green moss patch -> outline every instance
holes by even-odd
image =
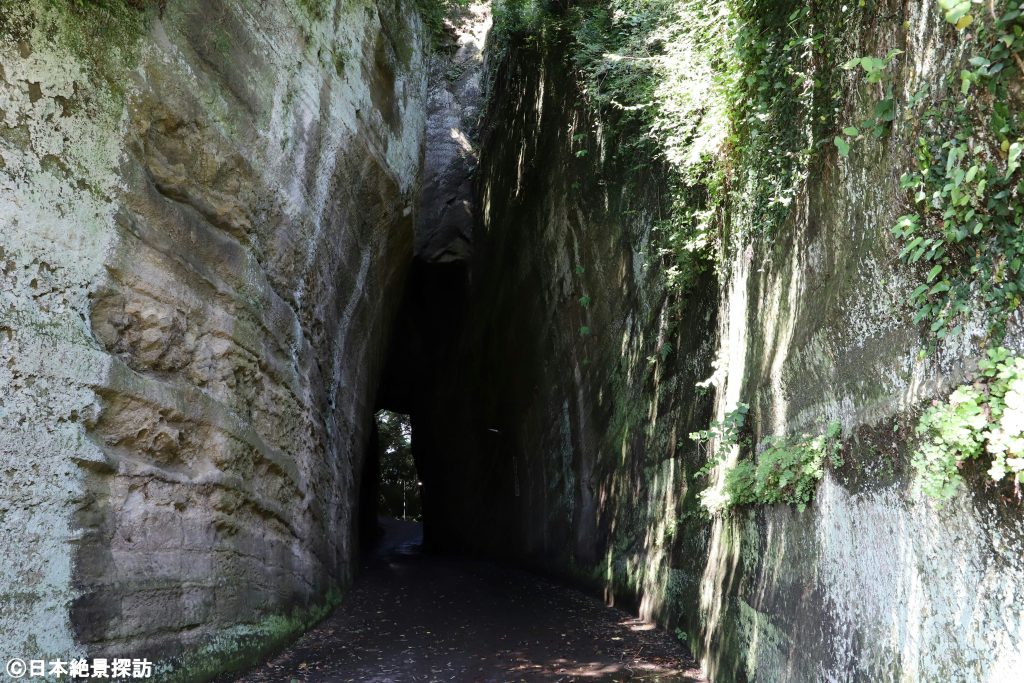
[[[286,646],[333,611],[341,603],[342,593],[338,588],[331,588],[320,604],[288,614],[277,614],[269,616],[255,623],[236,625],[220,633],[205,646],[194,653],[160,664],[159,679],[168,683],[193,683],[210,680],[223,673],[247,668],[261,662],[267,655]]]

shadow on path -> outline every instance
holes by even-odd
[[[431,556],[420,551],[420,525],[396,520],[383,520],[387,533],[338,610],[272,661],[236,679],[239,683],[473,681],[660,681],[666,683],[696,683],[704,680],[685,647],[666,633],[581,592],[530,573],[483,561]]]

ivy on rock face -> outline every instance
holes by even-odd
[[[949,75],[942,98],[918,114],[923,129],[917,140],[915,168],[901,178],[901,186],[909,192],[917,211],[902,216],[891,231],[905,242],[899,257],[909,265],[920,266],[925,280],[908,295],[917,321],[926,324],[939,339],[961,332],[963,322],[973,314],[978,300],[984,305],[989,331],[997,339],[1003,334],[1007,320],[1020,306],[1024,290],[1024,208],[1021,203],[1024,184],[1020,158],[1024,147],[1024,117],[1020,108],[1021,54],[1024,49],[1024,22],[1019,1],[1013,0],[987,18],[972,22],[963,3],[943,2],[947,20],[961,28],[973,23],[977,28],[977,52],[968,62],[969,67]]]
[[[667,284],[685,291],[704,267],[729,252],[728,234],[770,234],[787,218],[793,199],[802,188],[813,153],[831,142],[842,98],[840,55],[843,51],[844,29],[860,10],[841,0],[808,3],[768,0],[600,0],[560,9],[545,0],[495,0],[495,36],[516,36],[525,43],[556,35],[589,103],[600,115],[602,132],[613,158],[633,172],[642,184],[653,160],[664,168],[664,204],[653,227],[653,255],[660,260]],[[736,218],[726,222],[726,207]]]
[[[690,0],[610,0],[573,7],[559,23],[571,45],[568,57],[588,102],[601,115],[603,131],[615,160],[639,183],[649,184],[653,161],[664,169],[664,201],[666,210],[654,224],[654,254],[661,263],[668,285],[685,290],[708,261],[719,203],[721,179],[716,160],[726,128],[725,100],[715,82],[721,65],[713,63],[713,53],[725,54],[725,3]],[[696,44],[709,49],[692,49]]]
[[[969,26],[973,21],[973,17],[970,13],[971,7],[971,0],[938,0],[939,4],[945,13],[944,17],[946,21],[954,25],[959,29],[963,29]]]
[[[894,97],[891,66],[896,57],[903,54],[903,50],[891,50],[883,59],[868,56],[855,58],[842,65],[845,70],[859,69],[863,71],[866,83],[879,86],[881,96],[875,105],[872,114],[857,126],[850,126],[843,128],[843,137],[837,136],[833,141],[842,157],[848,157],[850,146],[847,139],[860,140],[869,135],[874,138],[880,138],[888,132],[895,117],[895,101]]]
[[[732,198],[742,208],[748,223],[744,231],[771,235],[787,219],[793,199],[802,189],[813,154],[834,140],[837,115],[842,104],[841,59],[845,27],[858,11],[846,2],[782,3],[771,0],[748,0],[730,3],[733,12],[735,76],[729,89],[734,163],[740,177],[735,180],[743,192]]]
[[[920,272],[921,282],[907,293],[915,318],[940,339],[958,331],[980,300],[991,335],[998,338],[1024,295],[1024,238],[1021,234],[1024,130],[1020,104],[1024,27],[1019,0],[975,2],[937,0],[945,20],[975,47],[974,55],[950,75],[941,92],[919,92],[899,103],[894,81],[898,48],[882,56],[843,57],[849,50],[848,27],[878,9],[871,3],[820,2],[804,3],[762,0],[599,0],[562,9],[547,0],[496,0],[496,33],[559,34],[587,99],[601,115],[601,126],[613,156],[643,172],[655,158],[668,168],[668,214],[655,222],[653,241],[668,284],[686,288],[707,262],[726,257],[731,237],[742,234],[770,235],[788,216],[793,199],[802,191],[811,161],[823,147],[835,147],[844,158],[856,140],[885,137],[901,105],[916,125],[914,166],[901,180],[915,207],[899,219],[892,231],[901,241],[899,257]],[[860,74],[869,94],[877,89],[877,98],[867,117],[839,129],[837,118],[844,100],[845,72]]]

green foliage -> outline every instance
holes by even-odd
[[[893,50],[884,58],[877,58],[868,56],[855,58],[845,63],[842,68],[849,70],[860,66],[865,73],[865,79],[867,83],[872,83],[876,84],[881,83],[885,80],[888,72],[888,68],[895,56],[902,54],[902,50]]]
[[[412,429],[408,416],[381,410],[376,416],[381,457],[380,462],[380,475],[379,508],[381,514],[398,518],[419,519],[421,514],[418,476],[412,452]]]
[[[737,444],[741,430],[744,425],[749,409],[749,404],[740,402],[734,410],[727,412],[721,421],[715,421],[710,424],[708,429],[690,433],[689,438],[700,443],[705,443],[712,440],[716,440],[720,448],[728,448]]]
[[[901,217],[891,231],[905,243],[899,258],[927,274],[908,298],[915,311],[915,322],[924,322],[939,339],[960,331],[963,320],[972,314],[978,300],[983,303],[988,315],[989,330],[997,339],[1003,334],[1008,317],[1019,308],[1024,290],[1024,233],[1020,229],[1024,216],[1020,200],[1024,187],[1020,156],[1024,147],[1024,115],[1019,104],[1019,85],[1023,70],[1020,54],[1024,49],[1024,22],[1019,1],[1013,0],[989,20],[976,22],[977,53],[967,61],[971,68],[950,74],[940,100],[917,114],[923,129],[918,137],[915,169],[901,178],[901,186],[909,192],[916,210]],[[962,3],[943,2],[947,20],[959,26],[970,16]]]
[[[745,0],[731,2],[735,24],[734,35],[736,74],[730,89],[730,113],[733,119],[732,142],[738,177],[734,183],[743,191],[734,200],[741,208],[750,231],[771,235],[788,216],[792,200],[802,187],[814,152],[835,142],[836,117],[842,102],[841,55],[845,52],[844,37],[859,10],[851,3],[826,1],[813,3],[779,2],[772,0]]]
[[[971,4],[970,0],[938,0],[939,4],[945,13],[944,17],[946,21],[954,25],[958,29],[963,29],[970,25],[973,21],[973,16],[969,13],[971,8]]]
[[[416,6],[422,20],[435,46],[442,46],[445,42],[445,20],[458,15],[469,6],[470,0],[416,0]],[[319,0],[301,0],[305,2],[315,2]]]
[[[961,387],[951,394],[948,403],[934,406],[923,415],[917,430],[920,435],[927,436],[928,440],[915,452],[912,463],[919,473],[922,490],[929,496],[939,499],[950,498],[960,485],[959,466],[966,460],[975,458],[982,450],[982,434],[987,421],[982,411],[983,395],[972,387]]]
[[[914,454],[912,464],[917,471],[920,485],[926,495],[939,500],[949,499],[957,491],[962,481],[960,469],[965,462],[987,454],[990,459],[989,476],[996,482],[1011,478],[1019,496],[1021,482],[1024,478],[1024,358],[1012,355],[1004,348],[989,350],[987,358],[978,365],[982,375],[976,383],[958,387],[944,404],[937,402],[922,415],[916,431],[923,440]]]
[[[492,0],[492,12],[494,21],[493,30],[495,36],[500,44],[506,44],[511,40],[524,38],[540,32],[545,23],[552,17],[552,3],[548,0]]]
[[[739,444],[741,431],[745,423],[749,408],[748,404],[740,402],[736,408],[726,413],[721,421],[713,421],[707,429],[689,433],[689,438],[697,442],[700,447],[712,441],[717,442],[717,457],[710,459],[701,469],[696,472],[695,476],[700,477],[706,476],[723,461],[732,447]]]
[[[772,504],[783,503],[796,505],[802,512],[813,498],[818,483],[822,477],[826,466],[841,467],[843,463],[840,454],[840,424],[832,421],[822,435],[803,434],[795,437],[769,437],[763,450],[754,462],[749,460],[740,460],[725,473],[725,498],[727,507],[752,504]]]
[[[843,137],[836,136],[834,139],[834,143],[837,148],[839,154],[843,157],[847,157],[850,151],[850,147]],[[850,130],[856,130],[855,128]]]
[[[843,29],[855,11],[838,0],[812,4],[764,0],[602,0],[574,5],[560,12],[541,0],[499,0],[495,7],[495,35],[537,37],[548,32],[568,38],[567,58],[573,65],[586,98],[599,115],[609,159],[634,175],[638,183],[650,187],[650,174],[658,172],[662,205],[654,224],[652,247],[669,285],[685,291],[704,267],[727,249],[724,217],[728,208],[745,232],[771,233],[785,218],[815,150],[832,142],[841,91],[840,49]],[[584,134],[573,132],[574,143]]]
[[[1010,315],[1019,309],[1024,288],[1024,212],[1020,204],[1024,134],[1020,90],[1024,29],[1019,0],[1001,0],[987,5],[954,0],[940,0],[945,18],[975,46],[974,56],[958,67],[938,93],[923,88],[900,103],[895,82],[901,50],[882,55],[850,55],[850,35],[881,10],[874,3],[827,0],[811,3],[771,0],[596,0],[561,9],[545,0],[498,0],[495,10],[497,36],[517,35],[526,42],[557,33],[586,97],[599,117],[606,157],[634,174],[637,184],[651,187],[650,179],[667,177],[650,244],[669,286],[685,290],[710,261],[723,261],[740,234],[756,234],[769,239],[788,217],[793,199],[801,192],[813,160],[832,148],[846,158],[858,140],[886,138],[900,109],[916,128],[915,168],[901,182],[916,206],[892,230],[902,242],[900,258],[921,273],[921,284],[908,293],[916,318],[940,338],[957,331],[979,302],[989,313],[993,336],[1000,336]],[[838,119],[850,78],[855,73],[872,103],[855,124],[839,128]],[[571,131],[574,145],[592,132]],[[588,152],[572,148],[581,159]]]
[[[724,478],[727,507],[754,504],[758,502],[755,493],[756,489],[757,473],[755,464],[748,460],[739,460],[730,468],[726,470]]]
[[[861,140],[868,136],[878,139],[888,133],[895,116],[895,101],[891,65],[896,57],[903,54],[903,50],[892,50],[883,58],[867,56],[854,58],[843,65],[845,70],[852,70],[858,67],[864,72],[864,80],[869,84],[878,85],[880,97],[873,107],[872,113],[857,126],[850,126],[843,128],[843,135],[852,140]],[[841,156],[847,157],[850,149],[847,139],[837,136],[834,141]]]
[[[713,81],[719,76],[711,61],[712,51],[692,50],[693,44],[725,46],[725,27],[722,4],[684,0],[611,0],[573,7],[561,25],[572,38],[571,59],[586,97],[600,115],[613,160],[646,184],[641,178],[652,171],[652,162],[667,171],[663,199],[667,211],[654,224],[654,255],[661,261],[670,286],[687,287],[709,258],[708,248],[721,195],[712,189],[720,184],[715,160],[726,131],[725,103]]]

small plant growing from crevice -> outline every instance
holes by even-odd
[[[723,462],[731,448],[739,444],[741,431],[745,423],[749,408],[749,404],[738,402],[736,408],[726,413],[721,421],[713,421],[707,429],[689,433],[689,438],[697,442],[699,452],[703,453],[706,446],[713,440],[717,442],[716,457],[711,459],[694,474],[698,477],[707,476],[714,468]]]
[[[741,460],[725,474],[725,494],[728,507],[751,504],[767,505],[781,503],[794,505],[802,512],[812,500],[818,483],[823,476],[827,464],[837,469],[844,464],[840,454],[841,440],[841,427],[839,422],[831,422],[823,434],[804,434],[788,437],[768,437],[765,441],[765,449],[757,456],[756,461]]]
[[[701,494],[702,504],[710,510],[727,510],[744,505],[768,505],[782,503],[794,505],[802,512],[813,499],[817,485],[829,464],[834,468],[842,467],[841,446],[841,426],[839,422],[831,422],[822,434],[805,433],[792,436],[769,436],[762,442],[764,447],[756,458],[739,460],[724,472],[724,485],[721,492],[710,489]],[[721,435],[726,446],[736,445],[742,423],[733,418],[728,426],[713,426],[708,430],[692,434],[693,439],[701,436],[711,438],[712,433]],[[697,474],[704,477],[723,461],[726,454],[720,450],[720,455],[707,463]]]
[[[918,474],[918,483],[926,495],[939,501],[949,500],[962,485],[961,469],[966,462],[985,456],[989,458],[988,476],[994,481],[1012,480],[1016,497],[1021,498],[1020,484],[1024,479],[1024,358],[1012,355],[1006,348],[989,350],[986,359],[979,363],[980,376],[975,383],[958,387],[945,402],[936,402],[922,414],[916,430],[922,441],[912,458],[912,464]]]
[[[713,421],[707,429],[690,433],[688,437],[699,443],[706,443],[713,439],[717,440],[720,448],[728,448],[737,444],[740,432],[745,422],[749,409],[749,404],[739,402],[734,410],[728,411],[720,421]]]

